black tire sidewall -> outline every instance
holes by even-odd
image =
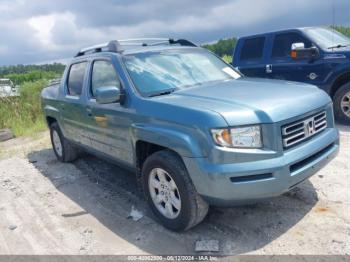
[[[349,92],[350,92],[350,82],[340,87],[336,92],[334,96],[334,112],[336,120],[340,121],[347,124],[350,124],[350,117],[346,116],[343,112],[341,108],[341,101],[345,94]]]
[[[145,195],[147,201],[153,212],[162,223],[166,227],[172,230],[178,231],[186,229],[186,228],[190,222],[193,205],[193,199],[190,198],[189,190],[183,177],[187,172],[182,163],[180,162],[181,165],[175,165],[175,163],[179,163],[178,159],[173,159],[173,161],[169,161],[169,160],[156,153],[148,158],[145,163],[142,170],[142,176],[143,188]],[[180,196],[181,200],[181,207],[180,214],[174,219],[169,219],[162,215],[158,210],[152,200],[149,190],[149,177],[150,173],[153,169],[158,167],[163,169],[168,172],[175,182],[179,191]]]
[[[51,124],[50,127],[50,135],[52,147],[54,152],[56,156],[59,161],[64,162],[65,156],[64,138],[58,125],[56,121],[55,123]],[[56,150],[53,140],[53,131],[56,131],[59,136],[61,142],[62,150],[62,156],[59,155]]]

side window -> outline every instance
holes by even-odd
[[[100,87],[113,86],[121,88],[120,87],[120,82],[117,74],[114,67],[113,66],[109,61],[98,60],[93,63],[93,66],[91,80],[91,92],[93,97],[95,97],[96,91],[96,89]]]
[[[257,60],[262,59],[263,55],[263,51],[265,42],[265,37],[258,37],[256,38],[246,39],[244,42],[241,52],[240,59],[241,61],[250,60]]]
[[[302,36],[297,33],[284,33],[286,34],[282,34],[276,35],[274,40],[272,53],[272,57],[275,58],[281,58],[290,57],[291,47],[293,43],[304,43],[305,47],[305,48],[309,48],[312,45],[310,41],[306,39]]]
[[[74,96],[80,96],[82,92],[83,84],[85,73],[85,71],[87,63],[85,62],[80,62],[82,63],[73,64],[70,69],[69,73],[67,86],[68,90],[68,94]]]

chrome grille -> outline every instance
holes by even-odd
[[[283,145],[286,148],[298,143],[324,130],[327,126],[326,112],[324,111],[306,119],[295,122],[282,127],[282,131]]]

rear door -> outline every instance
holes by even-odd
[[[265,70],[264,53],[266,40],[266,36],[258,36],[260,37],[255,37],[244,39],[240,48],[240,51],[237,55],[239,56],[238,61],[238,68],[245,76],[256,77],[265,77]]]
[[[78,62],[71,65],[67,77],[67,79],[64,85],[64,97],[60,103],[60,107],[64,134],[66,138],[75,142],[86,146],[90,146],[90,141],[88,135],[86,131],[87,117],[87,113],[83,97],[82,95],[83,91],[83,87],[86,81],[86,77],[88,61],[83,61],[82,62]]]
[[[291,58],[291,47],[293,43],[304,43],[305,49],[310,47],[314,44],[299,32],[295,31],[296,32],[289,32],[277,34],[274,36],[271,55],[268,63],[271,67],[271,71],[267,74],[269,78],[286,80],[310,83],[317,85],[322,83],[327,73],[326,66],[323,59],[310,60],[308,59],[296,60]]]

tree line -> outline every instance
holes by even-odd
[[[32,65],[25,65],[21,64],[8,66],[0,66],[0,77],[2,77],[9,74],[21,74],[30,72],[35,71],[44,71],[49,72],[62,73],[65,67],[66,66],[60,63],[54,63],[52,64]]]
[[[58,63],[53,64],[33,65],[24,65],[4,66],[0,67],[0,78],[7,78],[11,79],[14,84],[19,85],[26,82],[32,82],[43,79],[47,79],[47,80],[60,77],[64,71],[65,65]]]

